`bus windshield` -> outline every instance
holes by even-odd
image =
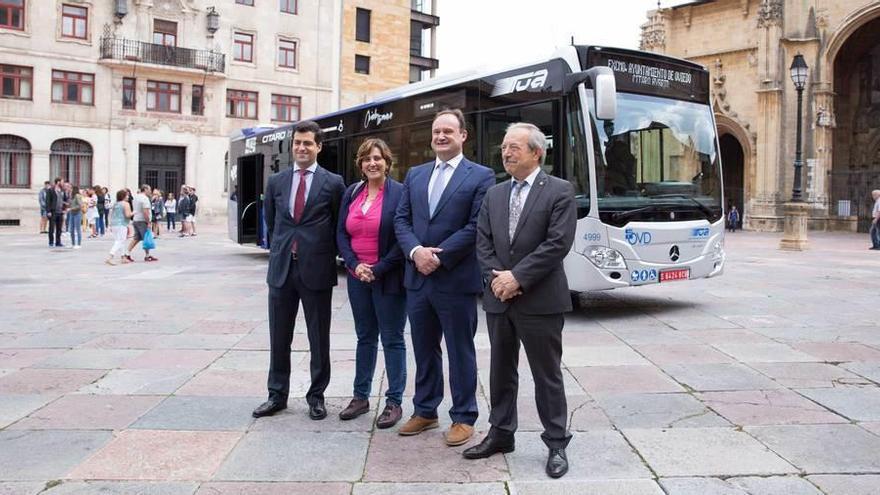
[[[722,189],[720,163],[710,106],[676,100],[622,93],[617,94],[617,118],[613,120],[597,120],[590,98],[596,167],[599,217],[604,223],[620,227],[631,221],[676,221],[706,219],[713,222],[721,218]]]

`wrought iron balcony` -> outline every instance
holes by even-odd
[[[225,54],[213,51],[193,49],[169,46],[128,39],[109,37],[101,37],[101,59],[106,59],[144,63],[203,70],[211,72],[225,72]]]

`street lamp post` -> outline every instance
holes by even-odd
[[[809,205],[803,201],[802,194],[802,123],[803,117],[802,113],[803,93],[808,75],[808,67],[802,54],[796,54],[793,59],[790,68],[790,75],[797,94],[796,148],[795,152],[793,185],[791,201],[784,205],[784,234],[779,247],[784,250],[800,251],[807,248],[807,236]]]
[[[796,145],[794,167],[794,180],[792,192],[792,202],[798,202],[802,201],[802,169],[803,165],[802,156],[802,111],[803,91],[805,87],[807,78],[808,67],[802,54],[797,54],[793,59],[790,69],[791,78],[797,93],[797,113],[796,136]]]

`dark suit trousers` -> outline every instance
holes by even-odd
[[[48,232],[49,246],[61,246],[61,238],[64,215],[63,213],[53,213],[51,218],[49,219]]]
[[[443,398],[444,386],[441,340],[445,338],[450,374],[449,381],[453,404],[449,412],[452,422],[473,425],[478,417],[476,397],[477,375],[475,346],[473,341],[476,331],[476,296],[472,294],[454,294],[435,292],[429,279],[420,289],[407,291],[407,313],[410,321],[413,352],[416,364],[415,394],[413,398],[414,414],[427,418],[437,418],[437,409]]]
[[[549,448],[565,448],[572,437],[567,430],[568,414],[562,373],[560,365],[562,354],[562,330],[565,317],[561,314],[539,315],[526,315],[518,312],[514,304],[504,313],[486,313],[491,347],[490,378],[490,413],[489,422],[498,434],[512,435],[517,429],[518,366],[520,342],[524,348],[534,380],[537,410],[544,429],[542,439]]]
[[[307,402],[311,404],[324,399],[324,392],[330,380],[330,364],[329,343],[332,289],[318,291],[310,290],[303,285],[300,275],[299,264],[307,261],[299,261],[292,260],[286,281],[281,288],[269,287],[269,315],[271,356],[268,380],[269,400],[286,403],[288,398],[291,368],[290,351],[295,321],[301,300],[305,316],[310,352],[311,385],[306,395]]]

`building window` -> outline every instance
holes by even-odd
[[[258,119],[257,115],[258,92],[234,90],[227,90],[227,117],[251,119]]]
[[[89,74],[64,71],[52,70],[52,102],[92,105],[94,101],[94,74]]]
[[[50,148],[50,177],[62,177],[75,186],[85,186],[93,184],[92,179],[92,147],[85,141],[67,138],[54,141]]]
[[[300,120],[300,111],[301,101],[300,97],[284,95],[272,94],[272,105],[271,118],[273,121],[290,122],[294,122]]]
[[[25,0],[0,0],[0,28],[4,28],[20,30],[24,30],[25,4]]]
[[[180,105],[181,93],[181,84],[155,81],[147,81],[147,110],[154,111],[180,113],[181,109]]]
[[[355,55],[355,72],[362,74],[369,74],[370,70],[370,57],[361,55]]]
[[[370,30],[371,11],[367,9],[357,8],[356,11],[356,41],[370,42],[371,28]]]
[[[64,4],[62,7],[62,36],[80,39],[87,39],[88,17],[88,8]]]
[[[30,188],[31,146],[27,140],[18,136],[10,135],[0,135],[0,187],[11,188]]]
[[[418,82],[422,80],[422,69],[418,66],[410,65],[409,74],[409,83]]]
[[[278,53],[278,64],[280,67],[291,68],[296,68],[296,60],[297,42],[289,40],[279,40]]]
[[[235,61],[253,62],[253,35],[240,32],[234,32],[234,48],[233,52]]]
[[[204,115],[204,89],[202,85],[192,85],[192,94],[191,111],[192,115]]]
[[[254,0],[236,0],[235,3],[240,5],[253,6],[254,6]]]
[[[123,78],[122,97],[122,105],[123,109],[136,109],[136,78]]]
[[[32,96],[32,68],[9,65],[0,65],[0,93],[0,97],[12,99],[23,99],[30,100]]]
[[[279,0],[280,10],[282,13],[297,14],[297,0]]]
[[[177,31],[177,23],[175,22],[156,19],[154,20],[153,39],[153,43],[156,44],[165,46],[176,47]]]

